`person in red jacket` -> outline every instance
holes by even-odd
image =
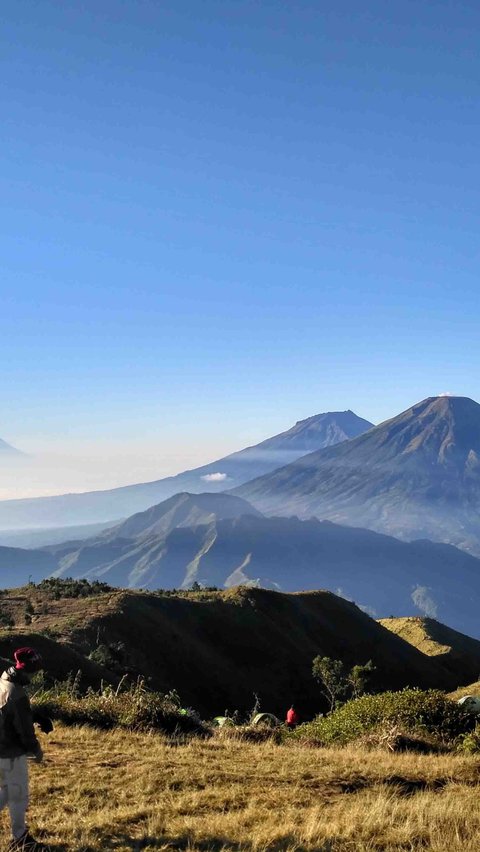
[[[29,834],[25,820],[28,803],[28,769],[27,758],[31,757],[37,762],[41,762],[43,756],[41,747],[35,734],[33,717],[29,699],[25,688],[29,683],[32,675],[43,667],[40,654],[33,648],[25,647],[14,651],[14,664],[0,676],[0,810],[8,805],[13,837],[8,849],[32,852],[44,852],[45,847]]]
[[[298,715],[293,704],[287,712],[286,717],[286,724],[288,728],[293,729],[298,725],[299,719]]]

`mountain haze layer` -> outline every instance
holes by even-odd
[[[421,402],[394,418],[343,444],[311,453],[289,465],[242,486],[234,492],[268,514],[297,515],[302,518],[313,516],[351,525],[365,527],[409,540],[426,537],[437,541],[448,542],[480,555],[480,405],[471,399],[460,397],[432,397]]]
[[[350,411],[318,414],[299,422],[285,432],[201,467],[170,477],[155,481],[102,491],[46,497],[0,501],[0,530],[11,530],[25,528],[100,523],[118,519],[141,511],[180,492],[198,493],[207,491],[218,493],[276,469],[314,450],[332,445],[358,435],[373,425]]]

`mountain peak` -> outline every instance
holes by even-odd
[[[260,443],[258,449],[295,452],[298,456],[340,443],[358,436],[371,428],[373,424],[357,415],[350,410],[320,413],[298,421],[292,428]]]
[[[384,431],[386,440],[391,442],[391,448],[394,453],[409,454],[422,454],[427,456],[430,463],[444,465],[453,463],[460,469],[466,464],[471,453],[480,454],[480,405],[468,397],[439,396],[428,398],[376,428]]]
[[[244,486],[234,492],[250,500],[261,510],[270,513],[297,514],[301,517],[315,516],[350,525],[361,526],[405,538],[429,538],[454,544],[480,554],[480,404],[467,397],[436,396],[428,398],[351,440],[305,456],[294,463]]]
[[[294,428],[298,426],[316,422],[323,422],[327,420],[333,421],[334,420],[342,420],[351,419],[346,416],[351,415],[354,419],[359,420],[365,423],[369,423],[369,421],[365,421],[363,418],[359,418],[351,409],[340,411],[322,412],[297,421]],[[371,427],[374,424],[370,424]]]
[[[224,493],[195,493],[181,492],[164,501],[130,517],[118,525],[105,531],[99,535],[98,540],[104,541],[119,538],[148,537],[152,535],[164,535],[173,528],[206,525],[221,519],[234,518],[246,515],[260,515],[260,513],[244,499]]]

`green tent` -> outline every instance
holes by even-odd
[[[223,716],[216,716],[218,717],[214,717],[213,721],[216,726],[221,727],[228,726],[232,726],[235,724],[234,723],[231,718]]]
[[[265,713],[258,713],[253,719],[251,724],[255,726],[263,724],[273,728],[282,725],[281,721],[273,714],[264,712]]]

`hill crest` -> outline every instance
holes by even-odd
[[[250,711],[256,692],[264,709],[281,715],[294,700],[305,713],[318,711],[320,694],[311,674],[312,658],[319,654],[341,659],[349,666],[372,659],[376,667],[374,687],[399,688],[405,685],[453,687],[459,683],[433,659],[427,657],[377,623],[352,603],[328,592],[285,594],[259,589],[237,588],[222,592],[211,591],[156,594],[107,589],[79,598],[62,598],[62,583],[50,581],[38,587],[28,587],[5,592],[1,604],[15,622],[15,627],[0,635],[0,644],[22,624],[27,602],[32,613],[32,622],[16,635],[19,640],[27,634],[33,644],[35,632],[47,630],[61,646],[65,643],[78,654],[102,660],[113,677],[128,673],[135,679],[140,675],[147,678],[152,687],[166,692],[173,688],[178,690],[184,702],[209,715],[221,713],[226,708]],[[67,584],[71,594],[76,584]]]

